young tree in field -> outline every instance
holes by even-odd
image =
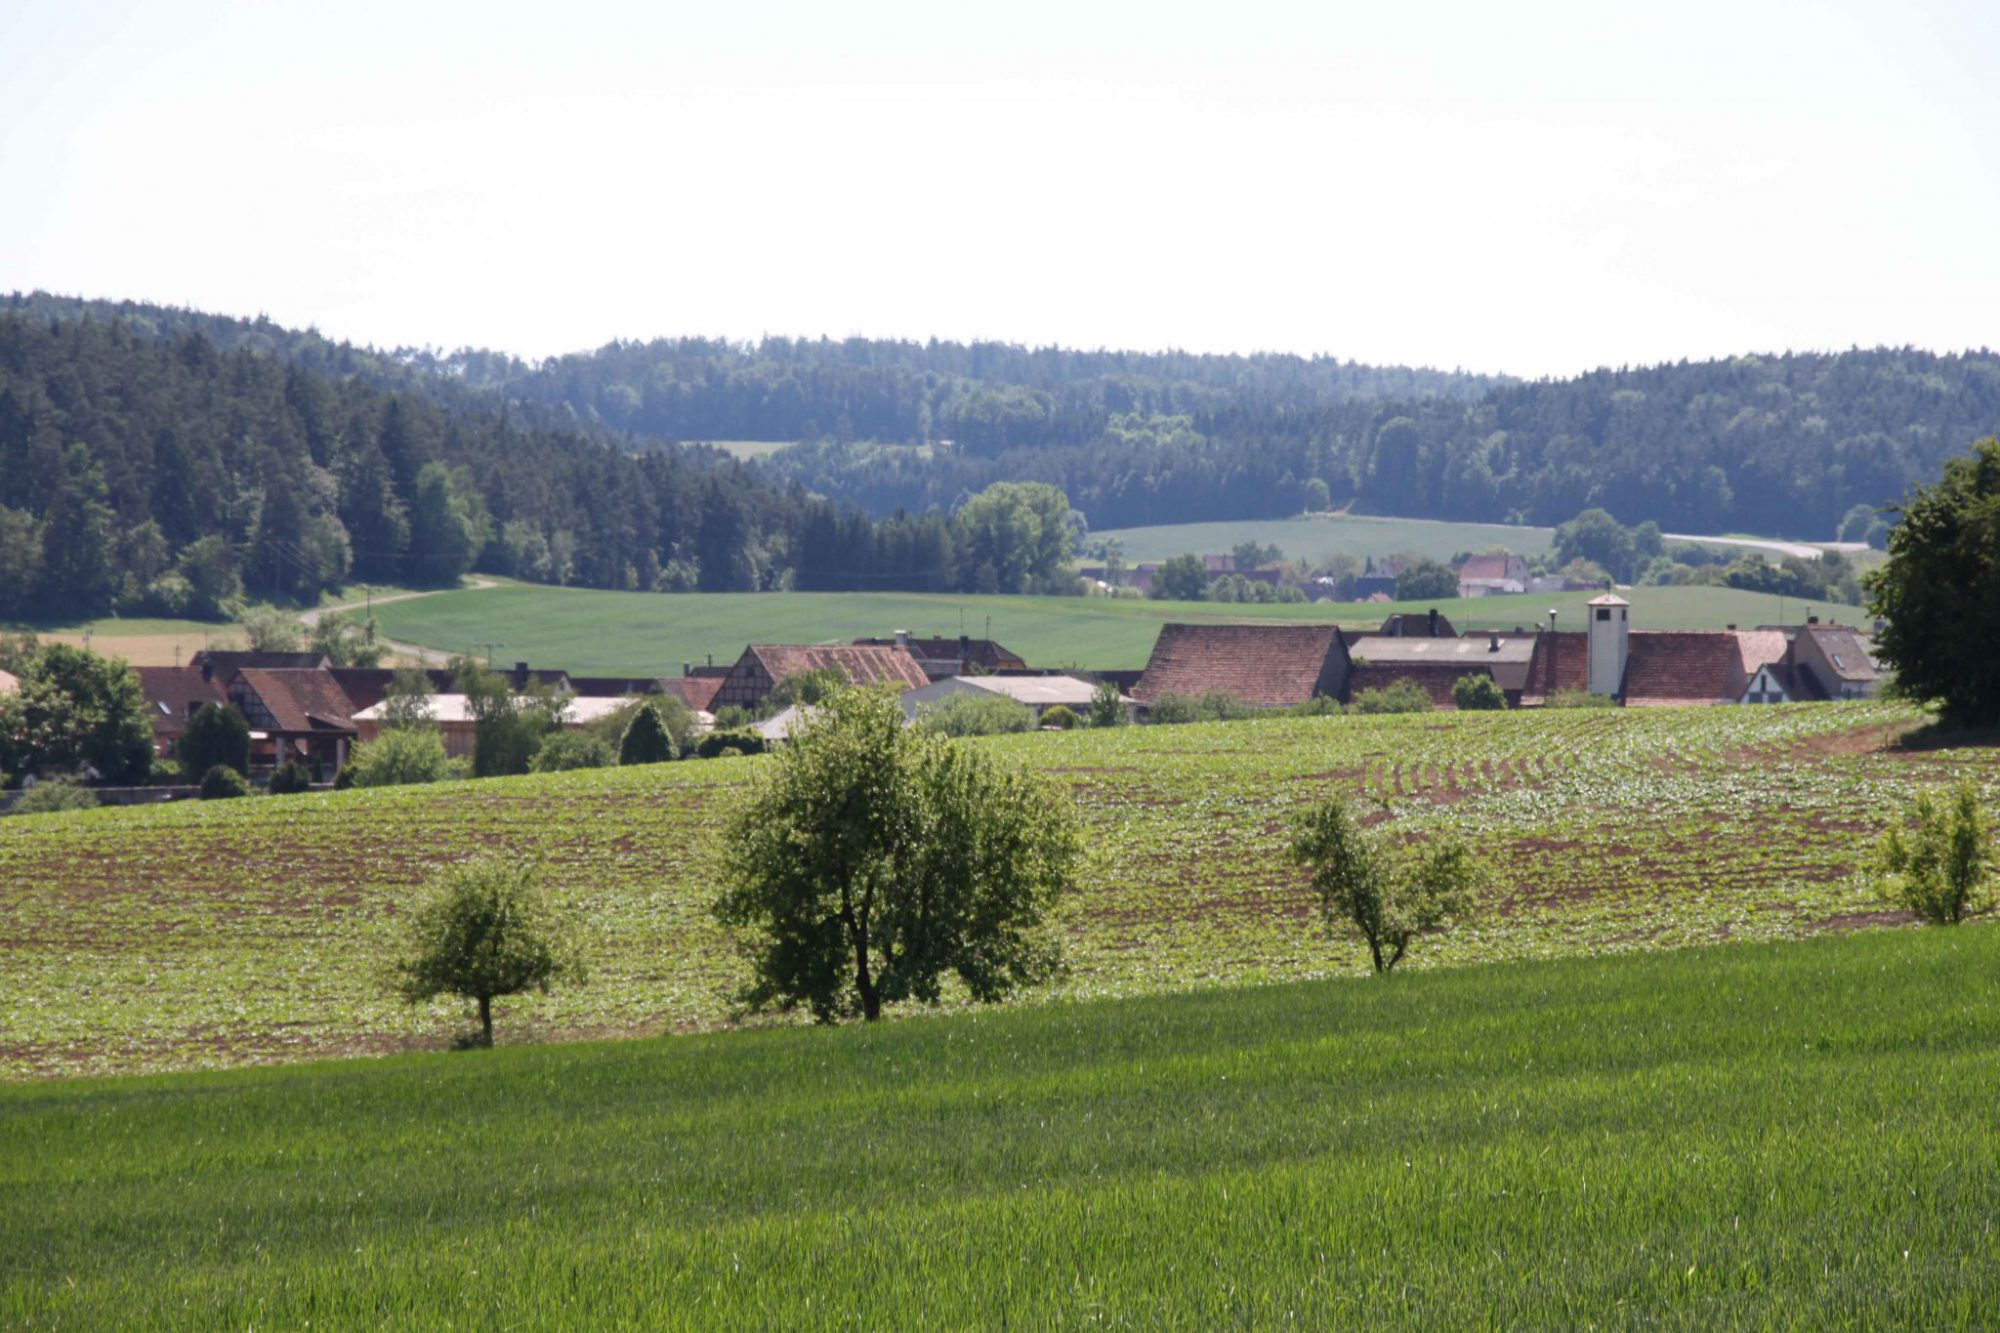
[[[1094,688],[1088,714],[1089,725],[1093,727],[1104,727],[1122,725],[1126,719],[1126,710],[1123,697],[1115,684],[1109,681],[1102,681]]]
[[[251,743],[250,727],[244,716],[233,704],[206,704],[194,712],[176,746],[176,755],[186,783],[199,783],[212,767],[219,765],[230,767],[240,774],[248,774]]]
[[[1329,930],[1356,935],[1367,945],[1375,973],[1393,970],[1418,936],[1439,931],[1470,913],[1477,878],[1470,851],[1456,839],[1436,836],[1415,850],[1397,845],[1386,834],[1361,828],[1343,801],[1336,798],[1310,808],[1298,821],[1290,849],[1291,859],[1309,869],[1311,887]]]
[[[491,859],[454,866],[429,883],[407,922],[403,947],[394,964],[397,992],[412,1005],[443,995],[458,995],[475,1003],[481,1030],[470,1044],[490,1048],[493,1037],[492,1000],[531,991],[548,992],[556,983],[580,984],[585,976],[564,929],[540,885],[538,871],[531,865]]]
[[[1505,693],[1489,674],[1467,674],[1454,682],[1452,693],[1455,706],[1462,711],[1501,711],[1507,707]]]
[[[1878,849],[1876,864],[1889,897],[1933,924],[1955,924],[1986,905],[1992,858],[1989,827],[1980,803],[1980,791],[1971,781],[1964,781],[1941,801],[1927,791],[1918,792],[1911,810],[1913,828],[1891,827]]]
[[[662,763],[673,760],[678,753],[674,742],[658,710],[649,702],[641,704],[634,713],[620,741],[617,760],[621,766]]]
[[[2000,562],[2000,438],[1977,443],[1969,456],[1947,460],[1942,479],[1889,510],[1902,516],[1888,538],[1888,561],[1866,578],[1871,613],[1887,621],[1876,641],[1879,654],[1895,669],[1895,689],[1907,698],[1936,706],[1949,724],[1982,727],[2000,722]]]
[[[847,689],[830,697],[799,728],[727,822],[718,857],[726,888],[714,907],[719,921],[738,933],[754,974],[742,997],[751,1008],[807,1009],[821,1023],[856,1012],[875,1021],[886,1004],[912,999],[936,1003],[946,976],[955,974],[971,998],[985,1003],[1049,975],[1059,958],[1049,912],[1070,887],[1082,853],[1077,821],[1066,798],[1043,783],[936,735],[908,727],[893,694]]]

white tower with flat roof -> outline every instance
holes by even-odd
[[[1613,594],[1605,594],[1586,603],[1588,658],[1588,689],[1592,694],[1617,695],[1621,689],[1628,657],[1629,602]]]

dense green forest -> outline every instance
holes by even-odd
[[[985,452],[960,447],[926,453],[822,437],[773,456],[770,466],[818,492],[873,508],[943,504],[997,476],[1059,484],[1097,528],[1281,516],[1329,503],[1397,516],[1553,524],[1589,507],[1605,507],[1627,522],[1653,521],[1668,530],[1830,538],[1855,505],[1880,506],[1937,477],[1943,461],[2000,425],[2000,356],[1878,349],[1837,354],[1799,354],[1597,372],[1571,380],[1490,386],[1476,398],[1352,399],[1311,408],[1249,396],[1176,414],[1136,411],[1105,416],[1088,439]]]
[[[1071,546],[1069,506],[1049,487],[994,487],[953,514],[871,520],[710,450],[631,445],[563,423],[555,413],[455,387],[396,359],[251,325],[72,317],[0,309],[0,616],[82,617],[111,611],[218,617],[244,596],[302,603],[350,582],[448,585],[470,570],[597,588],[734,591],[789,587],[1033,592],[1057,587]]]
[[[1748,531],[1813,538],[1864,533],[1870,515],[2000,424],[2000,354],[1873,349],[1680,363],[1532,383],[1283,355],[1200,356],[849,339],[622,343],[533,365],[492,351],[358,348],[260,319],[34,294],[0,298],[0,615],[100,608],[210,611],[241,581],[252,595],[303,598],[349,579],[437,584],[466,568],[605,588],[1043,590],[1050,520],[1024,492],[1009,492],[1020,522],[964,521],[967,500],[999,482],[1053,483],[1092,527],[1284,516],[1331,505],[1402,516],[1555,524],[1593,506],[1671,531]],[[797,439],[755,466],[675,440]]]

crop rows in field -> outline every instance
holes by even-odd
[[[1037,998],[1129,994],[1356,970],[1357,952],[1317,934],[1299,874],[1282,857],[1287,819],[1329,792],[1382,804],[1410,834],[1453,827],[1476,844],[1491,877],[1481,920],[1413,958],[1427,965],[1788,936],[1891,919],[1856,872],[1886,813],[1918,786],[1967,772],[2000,791],[2000,756],[1990,750],[1897,751],[1881,742],[1918,719],[1893,705],[1858,705],[1323,718],[1032,735],[981,743],[999,756],[1041,770],[1073,793],[1091,836],[1090,868],[1067,913],[1070,972]],[[719,761],[433,787],[13,819],[0,824],[0,938],[11,980],[0,1002],[0,1074],[11,1077],[236,1063],[441,1043],[456,1019],[446,1003],[412,1011],[384,997],[380,970],[400,906],[437,866],[487,851],[542,860],[556,894],[580,920],[593,976],[589,987],[503,1008],[502,1037],[602,1035],[728,1023],[740,963],[706,912],[714,891],[705,852],[734,788],[768,760]]]

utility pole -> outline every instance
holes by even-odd
[[[477,642],[474,646],[486,650],[488,668],[492,669],[494,665],[494,649],[508,645],[500,642]]]

